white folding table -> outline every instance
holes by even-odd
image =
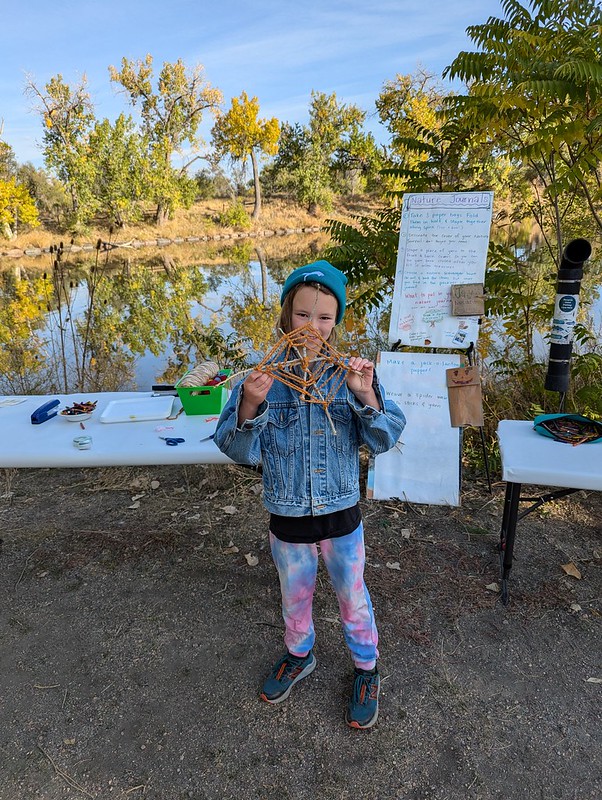
[[[602,443],[588,443],[575,446],[545,437],[537,433],[531,421],[501,420],[497,430],[502,466],[502,476],[506,486],[500,545],[500,559],[503,603],[508,603],[508,580],[512,562],[517,522],[544,503],[581,490],[602,490]],[[554,491],[535,497],[521,497],[521,484],[528,484],[540,487],[559,487]],[[519,513],[519,502],[531,502],[531,506]]]
[[[174,419],[165,419],[165,397],[157,398],[158,419],[138,419],[136,413],[138,407],[142,417],[153,417],[151,392],[125,392],[105,393],[83,392],[76,395],[40,395],[9,398],[0,396],[0,468],[25,468],[56,467],[60,468],[187,464],[234,463],[221,453],[212,440],[219,414],[188,416],[182,412],[180,400],[175,396],[170,416]],[[91,417],[80,424],[57,415],[40,424],[31,424],[31,414],[47,401],[59,399],[59,410],[81,401],[97,400],[97,406]],[[127,421],[100,421],[104,411],[122,408],[128,408]],[[90,449],[79,450],[72,441],[79,435],[88,435],[93,439]],[[185,441],[175,446],[168,446],[161,436],[181,438]],[[118,412],[104,417],[110,420],[124,418]],[[123,401],[133,401],[133,406]]]

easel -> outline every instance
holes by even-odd
[[[404,195],[389,333],[390,349],[407,354],[429,353],[433,359],[454,358],[459,367],[446,366],[443,382],[449,405],[450,429],[457,429],[462,449],[462,432],[465,427],[478,427],[489,492],[492,488],[484,431],[480,376],[475,361],[475,346],[478,339],[480,321],[484,313],[483,288],[493,207],[493,192],[451,192],[409,193]]]

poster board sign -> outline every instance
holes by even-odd
[[[440,193],[412,193],[404,195],[389,336],[389,342],[416,347],[466,349],[478,338],[478,316],[453,316],[451,299],[452,285],[483,284],[484,280],[492,214],[493,192],[444,192]]]
[[[368,471],[367,499],[383,500],[395,498],[415,503],[456,506],[460,505],[460,429],[451,427],[446,374],[446,370],[459,367],[462,360],[461,354],[442,354],[383,352],[378,357],[378,375],[387,396],[398,404],[406,416],[407,424],[396,446],[386,453],[376,456]]]

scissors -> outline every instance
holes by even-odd
[[[165,441],[167,446],[176,446],[181,443],[185,443],[185,439],[178,437],[164,437],[160,436],[159,438]]]

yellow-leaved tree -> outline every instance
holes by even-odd
[[[7,180],[0,180],[0,234],[10,239],[16,234],[19,225],[25,224],[33,227],[39,225],[38,213],[33,199],[25,187],[16,183],[14,177]]]
[[[174,63],[164,62],[160,72],[154,82],[152,55],[148,54],[143,61],[132,61],[124,57],[121,62],[121,71],[113,66],[109,67],[111,81],[120,84],[133,106],[139,105],[141,110],[142,132],[148,143],[148,183],[147,192],[156,204],[155,220],[158,225],[163,224],[178,206],[191,204],[193,197],[194,183],[188,176],[188,167],[201,156],[198,151],[203,143],[198,132],[205,110],[215,114],[222,99],[221,91],[211,86],[205,78],[202,65],[197,65],[190,71],[180,59]],[[177,170],[171,163],[174,155],[185,151],[191,154],[187,162]]]
[[[259,102],[256,96],[250,99],[244,90],[238,98],[232,98],[231,107],[228,112],[219,116],[212,130],[213,143],[217,154],[221,157],[228,154],[235,160],[245,162],[247,158],[251,159],[253,175],[255,199],[252,217],[257,219],[261,212],[261,195],[259,177],[258,156],[262,154],[266,156],[277,154],[280,126],[277,118],[259,119]]]

